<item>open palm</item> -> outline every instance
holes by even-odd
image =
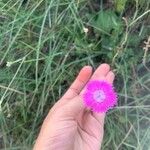
[[[104,129],[103,128],[104,124],[104,120],[105,114],[103,113],[95,113],[85,107],[83,103],[82,96],[85,86],[89,80],[105,80],[112,84],[114,77],[114,73],[110,69],[109,65],[105,64],[101,64],[92,75],[92,68],[89,66],[85,66],[80,72],[76,79],[68,90],[64,95],[53,107],[45,119],[43,124],[39,135],[34,146],[34,150],[99,150],[102,142]]]

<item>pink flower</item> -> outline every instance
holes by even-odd
[[[95,112],[106,112],[110,109],[114,107],[117,103],[117,95],[115,91],[114,90],[112,85],[105,81],[101,81],[95,80],[94,81],[90,81],[87,85],[85,93],[83,95],[83,99],[85,103],[86,106],[90,108]]]

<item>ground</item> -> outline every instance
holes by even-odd
[[[85,65],[91,65],[94,69],[100,64],[104,62],[110,64],[116,74],[115,87],[119,95],[118,106],[107,113],[105,128],[105,133],[102,150],[148,150],[148,146],[150,138],[150,93],[150,55],[149,51],[150,45],[150,0],[106,0],[102,1],[94,0],[38,0],[1,0],[0,3],[0,149],[15,150],[30,150],[39,131],[40,126],[44,118],[51,107],[62,95],[70,84],[74,79],[77,73]]]

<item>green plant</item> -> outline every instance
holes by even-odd
[[[124,11],[126,4],[127,0],[114,0],[115,6],[115,10],[120,13]]]

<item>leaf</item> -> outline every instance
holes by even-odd
[[[92,19],[91,24],[94,27],[100,31],[105,34],[108,34],[109,35],[112,30],[119,31],[122,25],[121,19],[118,17],[116,15],[113,11],[109,10],[105,11],[101,11]]]

